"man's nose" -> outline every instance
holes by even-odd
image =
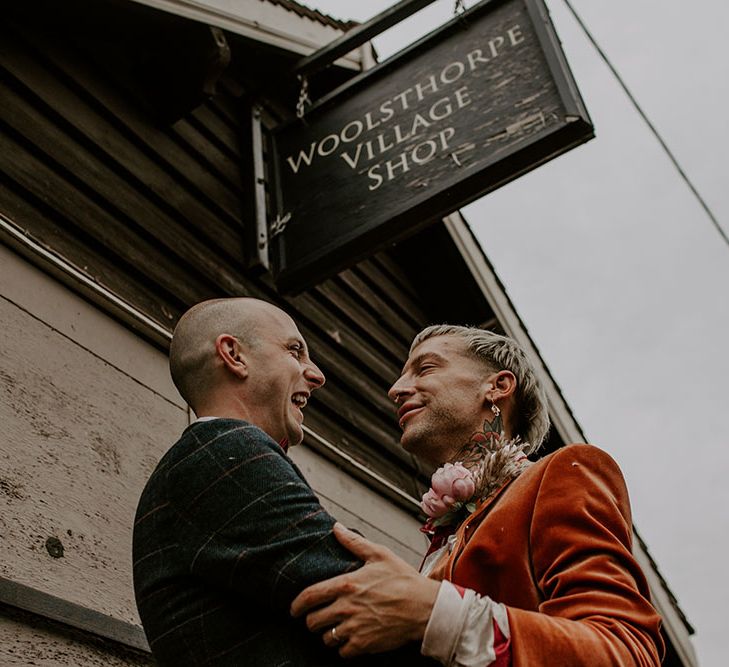
[[[305,369],[304,376],[308,383],[312,386],[312,390],[317,389],[323,386],[325,382],[325,376],[315,363],[310,362]]]
[[[388,396],[393,402],[397,403],[400,396],[407,394],[409,390],[405,381],[405,376],[401,376],[391,387],[388,392]]]

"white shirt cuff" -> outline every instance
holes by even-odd
[[[437,660],[447,667],[488,667],[496,658],[494,643],[495,639],[494,624],[495,620],[505,637],[509,637],[508,617],[504,606],[496,603],[487,596],[480,596],[470,589],[465,589],[463,596],[453,584],[447,581],[442,581],[422,642],[421,653]]]

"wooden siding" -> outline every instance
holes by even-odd
[[[296,297],[282,299],[261,269],[246,271],[246,239],[254,224],[247,139],[249,111],[234,80],[223,80],[218,95],[169,128],[156,126],[128,93],[78,43],[71,29],[61,34],[17,18],[4,22],[0,34],[0,210],[30,237],[53,251],[170,330],[186,307],[205,298],[233,295],[257,296],[279,303],[296,319],[327,379],[327,388],[315,394],[307,413],[307,424],[315,431],[415,498],[422,492],[424,477],[420,464],[399,448],[394,412],[385,392],[398,374],[413,335],[428,322],[425,301],[396,262],[385,252]]]
[[[5,667],[90,667],[147,667],[155,664],[151,656],[90,635],[72,630],[60,624],[52,622],[32,614],[20,612],[12,608],[0,605],[0,663]]]
[[[283,300],[260,269],[244,270],[253,223],[247,103],[241,85],[250,69],[253,84],[277,89],[275,58],[240,52],[252,44],[234,38],[234,62],[217,95],[170,127],[157,125],[104,61],[95,57],[84,37],[95,27],[64,23],[59,4],[45,1],[38,12],[28,2],[7,7],[0,28],[0,213],[25,234],[169,330],[190,304],[214,296],[252,295],[278,302],[297,319],[329,381],[307,410],[307,426],[414,498],[422,491],[425,471],[398,447],[398,430],[385,392],[398,373],[410,341],[419,328],[436,320],[500,326],[456,249],[438,225],[296,297]],[[164,355],[149,345],[108,343],[131,333],[118,326],[78,326],[94,310],[80,300],[77,308],[33,280],[15,285],[12,296],[2,283],[0,306],[4,332],[0,355],[0,410],[7,433],[0,448],[2,516],[1,576],[135,623],[128,562],[131,512],[147,473],[189,417],[166,375]],[[402,511],[352,479],[309,449],[293,452],[332,514],[388,545],[411,562],[417,560],[420,540],[411,502]],[[0,665],[150,664],[145,657],[0,604]],[[287,100],[269,99],[272,114],[287,106],[295,95],[295,83],[281,81]],[[45,545],[50,536],[64,544],[64,558],[53,558]],[[10,272],[7,249],[0,248],[3,282]],[[670,644],[667,664],[684,664]],[[330,454],[312,438],[307,442],[325,457]],[[553,429],[549,449],[563,444]]]
[[[51,617],[125,644],[125,636],[140,635],[131,582],[131,525],[139,493],[154,465],[187,424],[191,416],[169,379],[166,355],[95,308],[4,246],[0,246],[0,317],[4,325],[0,331],[0,415],[7,435],[0,443],[0,533],[0,600],[12,605],[17,596],[21,607],[41,615],[53,610]],[[292,455],[332,515],[388,547],[414,565],[418,564],[426,544],[416,519],[305,446],[292,449]],[[50,660],[69,643],[64,638],[36,633],[34,615],[25,615],[30,627],[16,632],[17,613],[0,605],[0,637],[18,635],[0,654],[17,652],[18,660]],[[98,652],[107,647],[112,661],[118,652],[113,644],[103,643],[93,650],[78,646],[74,650],[92,665]],[[21,586],[19,594],[12,594],[13,585]]]
[[[51,283],[51,279],[40,280],[7,258],[9,251],[1,248],[6,270],[0,295],[0,319],[3,323],[0,350],[0,417],[5,432],[0,447],[0,493],[4,507],[0,520],[0,576],[127,622],[138,622],[131,586],[131,524],[142,487],[161,456],[187,424],[190,416],[182,400],[156,390],[168,375],[165,355],[127,332]],[[57,302],[65,305],[75,329],[64,334],[46,304]],[[147,356],[147,378],[155,372],[161,379],[149,384],[135,376],[134,358]],[[30,305],[16,293],[21,277],[41,295]],[[84,345],[83,340],[91,334],[100,338],[95,350]],[[130,359],[114,364],[114,351]]]

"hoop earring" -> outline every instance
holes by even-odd
[[[491,431],[499,434],[503,434],[503,424],[501,416],[501,411],[494,401],[492,401],[490,408],[494,416],[492,421],[489,425]]]

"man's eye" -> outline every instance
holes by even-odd
[[[300,344],[295,344],[290,346],[290,349],[293,354],[298,358],[300,358],[303,353],[303,346]]]

